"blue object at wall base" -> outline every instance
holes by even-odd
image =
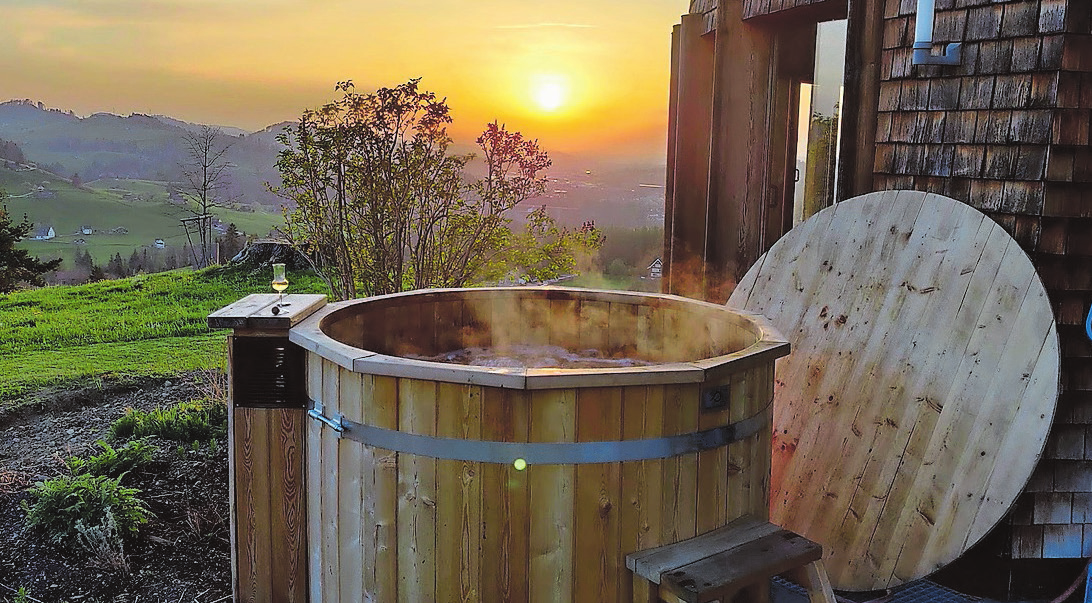
[[[1086,565],[1086,587],[1084,601],[1086,603],[1092,603],[1092,565]],[[1092,317],[1092,313],[1090,313],[1090,317]]]

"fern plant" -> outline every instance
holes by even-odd
[[[66,461],[66,465],[73,474],[87,474],[95,476],[119,477],[150,462],[156,449],[154,445],[144,440],[133,440],[116,449],[106,442],[101,440],[97,442],[102,452],[86,459],[71,457]]]
[[[198,400],[179,404],[165,408],[156,408],[150,411],[143,411],[131,408],[110,426],[110,440],[121,441],[148,436],[157,436],[164,439],[179,442],[206,441],[226,435],[227,409],[224,403],[213,400]]]
[[[120,486],[120,477],[94,476],[87,474],[63,476],[37,483],[29,491],[34,502],[30,504],[23,502],[23,508],[27,512],[26,528],[42,532],[50,542],[75,549],[79,543],[79,526],[103,526],[109,512],[122,535],[136,535],[140,525],[146,523],[151,514],[145,502],[138,497],[139,489]]]

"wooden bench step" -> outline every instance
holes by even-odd
[[[627,555],[627,568],[652,585],[651,589],[659,600],[701,603],[718,600],[728,603],[735,594],[747,589],[758,594],[757,599],[768,598],[768,580],[775,575],[788,574],[806,587],[812,600],[833,603],[834,598],[822,564],[822,547],[795,533],[749,516],[744,516],[721,528],[687,540]]]
[[[722,527],[699,536],[675,543],[632,553],[626,556],[627,567],[636,574],[655,584],[661,584],[661,575],[666,572],[701,560],[719,552],[732,549],[751,541],[776,532],[781,528],[768,522],[745,515]]]
[[[720,598],[716,596],[707,599],[705,595],[719,595],[728,584],[749,585],[798,568],[820,559],[823,555],[821,546],[795,533],[782,529],[755,540],[716,554],[668,572],[662,577],[661,590],[667,590],[686,603],[702,603]]]

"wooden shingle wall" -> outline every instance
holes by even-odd
[[[746,20],[757,17],[778,16],[787,11],[794,9],[808,9],[816,14],[830,14],[832,18],[844,18],[846,0],[743,0],[743,15]],[[794,17],[799,14],[801,10],[794,10]]]
[[[718,0],[691,0],[689,10],[689,14],[701,15],[703,23],[701,34],[703,35],[713,33],[716,28]]]
[[[1013,558],[1070,558],[1092,555],[1092,345],[1084,334],[1083,321],[1092,302],[1092,4],[1082,0],[937,0],[934,43],[963,42],[963,58],[959,66],[913,66],[911,62],[917,0],[876,0],[884,3],[883,39],[873,185],[877,189],[915,189],[941,193],[963,201],[987,213],[1018,240],[1032,258],[1049,293],[1059,329],[1062,358],[1062,391],[1055,422],[1041,462],[1011,516]]]

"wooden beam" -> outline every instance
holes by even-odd
[[[741,1],[718,7],[717,47],[714,60],[713,141],[710,161],[713,168],[710,180],[710,210],[707,218],[706,267],[703,273],[703,297],[711,301],[724,302],[741,277],[761,253],[762,211],[769,196],[770,124],[772,105],[774,32],[743,22]]]
[[[835,192],[835,199],[839,201],[874,190],[872,177],[876,151],[879,97],[879,85],[884,23],[883,16],[883,2],[851,2],[848,11],[847,45],[844,86],[846,90],[842,109],[840,158],[838,188]]]
[[[669,158],[669,168],[672,172],[671,189],[671,238],[669,250],[669,269],[666,280],[668,292],[700,298],[701,265],[706,258],[707,243],[705,231],[709,209],[710,136],[713,104],[713,59],[715,44],[710,38],[702,36],[702,16],[698,14],[683,15],[676,34],[678,48],[677,67],[677,96],[673,96],[674,110],[673,149]]]

